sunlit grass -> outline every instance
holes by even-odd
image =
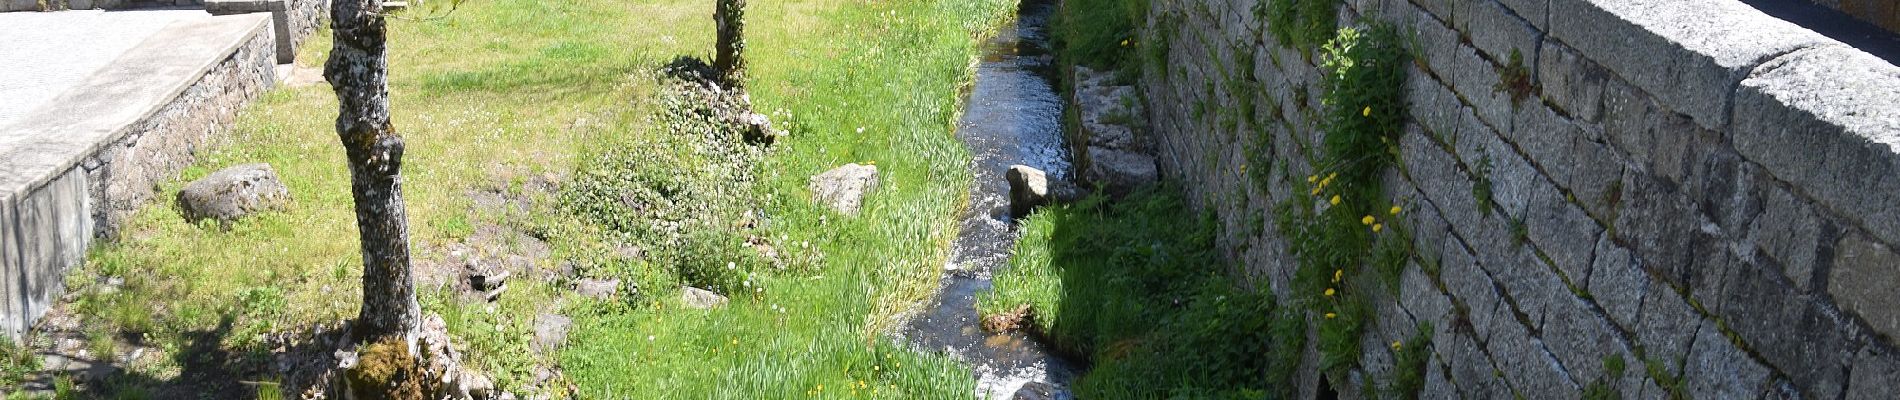
[[[760,274],[761,295],[736,297],[730,307],[709,311],[681,310],[665,275],[631,276],[646,300],[620,308],[568,294],[563,283],[517,278],[496,305],[462,303],[449,289],[419,288],[425,312],[443,314],[474,367],[495,375],[504,389],[528,386],[535,365],[559,364],[585,398],[674,394],[686,398],[770,398],[861,395],[889,398],[954,398],[973,392],[966,367],[893,345],[884,336],[898,312],[928,297],[934,288],[968,181],[967,156],[951,134],[958,109],[957,88],[967,81],[976,37],[1010,9],[1008,1],[909,1],[805,0],[754,3],[748,11],[752,99],[759,111],[787,110],[796,129],[760,165],[762,184],[755,202],[773,221],[769,234],[789,238],[780,249],[825,254],[817,269]],[[496,224],[576,235],[553,238],[552,265],[600,244],[550,206],[519,214],[478,210],[468,194],[477,189],[519,193],[524,183],[545,176],[570,176],[591,154],[631,136],[673,134],[644,125],[656,83],[652,70],[676,56],[710,53],[712,1],[663,0],[547,2],[501,0],[466,2],[443,19],[392,19],[390,58],[394,125],[408,142],[403,177],[417,263],[447,260],[442,246],[467,238],[475,225]],[[263,333],[355,317],[361,270],[344,159],[333,129],[336,106],[329,85],[275,89],[243,112],[230,136],[177,178],[162,185],[160,194],[175,193],[184,183],[230,165],[266,161],[277,169],[295,199],[288,209],[241,221],[228,231],[184,222],[166,195],[134,216],[118,242],[96,250],[67,280],[80,298],[73,308],[105,336],[130,332],[176,356],[193,332],[214,331],[230,320],[219,345],[241,354],[260,354]],[[875,161],[884,182],[857,217],[842,216],[807,202],[806,177],[844,163]],[[534,317],[547,312],[569,313],[576,323],[567,349],[546,355],[529,349]],[[320,68],[331,42],[322,30],[305,45],[299,64]],[[165,379],[177,376],[177,357],[137,372]],[[87,289],[112,276],[125,279],[124,287],[109,294]],[[444,15],[443,8],[412,9],[407,16]],[[810,243],[810,250],[788,248],[791,242]]]

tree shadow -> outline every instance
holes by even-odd
[[[264,351],[234,351],[221,344],[231,336],[235,320],[231,314],[225,314],[215,328],[185,333],[180,341],[181,346],[169,356],[179,368],[174,375],[165,371],[135,371],[126,369],[121,363],[95,358],[86,359],[43,352],[41,356],[65,357],[81,367],[40,373],[21,388],[28,392],[54,392],[60,381],[72,382],[74,392],[84,398],[192,398],[253,399],[258,397],[257,378],[269,375],[270,354]],[[121,335],[121,340],[136,347],[147,347],[137,339],[137,335]]]

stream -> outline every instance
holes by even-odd
[[[1008,184],[1003,175],[1011,165],[1022,164],[1045,171],[1051,182],[1071,180],[1071,168],[1061,130],[1064,101],[1053,89],[1052,79],[1057,70],[1045,26],[1056,7],[1055,0],[1024,0],[1018,7],[1017,18],[983,44],[983,53],[956,134],[973,155],[972,166],[975,177],[967,209],[961,217],[961,230],[953,245],[938,297],[903,326],[903,338],[926,351],[944,351],[975,367],[978,397],[1007,400],[1026,384],[1041,382],[1049,398],[1070,399],[1067,387],[1076,374],[1078,363],[1062,358],[1034,338],[1019,332],[995,333],[982,330],[975,306],[978,294],[992,289],[992,271],[1007,267],[1011,250],[1021,235],[1008,215]]]

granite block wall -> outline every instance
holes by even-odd
[[[1900,252],[1900,67],[1731,0],[1348,0],[1337,15],[1342,27],[1373,19],[1398,27],[1416,59],[1407,72],[1410,121],[1400,143],[1399,165],[1385,178],[1388,195],[1408,210],[1403,216],[1418,249],[1396,293],[1376,296],[1378,315],[1351,384],[1334,383],[1352,395],[1363,381],[1385,382],[1393,358],[1386,343],[1410,337],[1418,322],[1431,322],[1434,336],[1423,397],[1578,399],[1588,387],[1608,388],[1627,398],[1658,398],[1674,392],[1697,398],[1882,398],[1900,384]],[[1272,224],[1273,206],[1296,194],[1291,181],[1310,175],[1318,141],[1319,71],[1312,55],[1277,43],[1258,10],[1266,0],[1155,0],[1144,38],[1166,38],[1167,63],[1146,63],[1142,84],[1164,176],[1183,182],[1194,204],[1219,214],[1225,232],[1219,244],[1257,283],[1285,296],[1296,264]],[[1269,159],[1272,168],[1247,168],[1249,157]],[[1527,79],[1529,91],[1513,94],[1512,79]],[[1488,199],[1472,187],[1489,184]]]

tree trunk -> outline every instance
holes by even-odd
[[[716,44],[714,65],[725,84],[731,87],[743,86],[743,76],[745,65],[743,54],[745,46],[743,37],[745,0],[717,0],[714,18],[716,25]]]
[[[364,266],[362,307],[353,333],[362,342],[412,338],[419,325],[420,310],[414,294],[400,174],[404,143],[390,123],[387,83],[386,28],[381,0],[334,0],[331,9],[334,47],[325,67],[325,76],[332,84],[340,105],[335,128],[347,153]]]

